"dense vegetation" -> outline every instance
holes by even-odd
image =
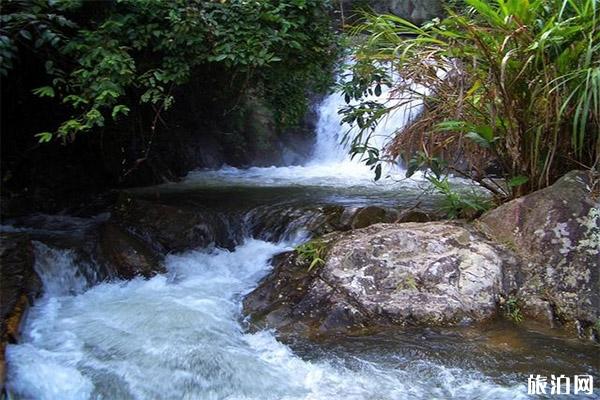
[[[448,182],[439,176],[442,169],[475,179],[490,190],[500,199],[513,197],[547,186],[568,170],[575,168],[597,169],[600,152],[600,11],[598,0],[467,0],[451,3],[446,19],[431,21],[420,28],[398,17],[387,15],[368,15],[356,31],[360,36],[367,35],[358,48],[351,81],[344,88],[348,102],[352,97],[360,102],[344,108],[345,120],[360,125],[362,132],[353,139],[353,152],[364,154],[371,165],[403,157],[408,164],[409,175],[422,166],[430,168],[430,180],[440,188]],[[408,93],[423,100],[424,110],[392,142],[383,153],[369,145],[370,134],[377,122],[406,103],[400,100],[391,108],[374,101],[365,95],[381,92],[381,85],[389,85],[399,99]],[[487,178],[492,172],[507,179],[507,187]]]
[[[94,190],[117,185],[143,185],[173,178],[208,162],[245,165],[255,162],[256,154],[264,154],[268,163],[275,162],[277,134],[296,127],[306,111],[310,94],[322,91],[331,84],[333,65],[337,57],[336,34],[332,28],[329,2],[320,0],[228,1],[198,0],[124,0],[96,1],[74,0],[5,0],[0,7],[0,77],[3,81],[2,102],[2,174],[4,194],[22,192],[25,187],[35,188],[42,199],[55,194],[55,187],[86,191],[91,184]]]
[[[127,99],[149,104],[156,110],[168,109],[173,101],[173,86],[185,84],[193,77],[195,68],[208,63],[220,63],[228,71],[244,83],[259,80],[264,93],[277,108],[280,123],[296,121],[305,109],[305,92],[297,88],[315,88],[328,77],[323,72],[332,58],[332,35],[322,1],[313,0],[251,1],[123,0],[96,2],[69,0],[51,2],[40,0],[9,0],[3,5],[2,28],[0,35],[1,73],[6,77],[20,46],[31,48],[44,59],[49,84],[34,90],[37,96],[54,98],[72,108],[74,116],[62,122],[55,130],[38,134],[41,141],[48,141],[53,138],[74,139],[75,135],[104,125],[107,118],[115,119],[130,112]]]

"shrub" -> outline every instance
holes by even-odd
[[[344,88],[349,97],[363,99],[365,88],[388,84],[398,96],[408,93],[423,100],[423,112],[398,134],[384,152],[389,157],[410,159],[415,150],[426,149],[429,155],[461,154],[460,158],[468,164],[466,169],[448,162],[449,169],[472,178],[485,185],[499,197],[510,198],[547,186],[571,168],[597,168],[600,151],[600,16],[598,0],[466,0],[455,3],[444,20],[435,20],[418,27],[401,18],[388,15],[366,15],[364,23],[356,28],[355,35],[369,35],[357,49],[354,72],[361,87]],[[354,152],[368,147],[366,131],[394,108],[381,110],[364,101],[361,105],[342,110],[350,123],[363,118],[361,135],[354,138]],[[510,184],[506,187],[484,179],[491,160]],[[382,65],[388,66],[399,79],[382,78]],[[407,104],[401,101],[395,108]]]

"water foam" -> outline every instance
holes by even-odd
[[[241,299],[269,269],[269,260],[274,254],[290,248],[286,243],[275,244],[257,240],[248,240],[234,250],[193,251],[167,257],[168,274],[147,280],[137,279],[127,282],[103,283],[80,293],[49,293],[31,310],[21,345],[8,345],[7,356],[10,367],[8,385],[10,390],[25,398],[46,399],[89,399],[93,398],[152,399],[382,399],[447,397],[468,398],[475,397],[497,399],[518,397],[523,388],[503,388],[476,374],[428,363],[398,365],[392,368],[356,359],[351,366],[334,357],[310,361],[303,360],[276,339],[272,332],[246,333],[241,324]],[[70,259],[67,252],[57,261]]]

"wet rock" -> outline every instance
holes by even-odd
[[[434,217],[434,216],[423,211],[417,210],[407,210],[400,213],[400,214],[395,222],[401,223],[406,222],[427,222],[439,219]]]
[[[352,219],[351,226],[354,229],[363,228],[377,223],[388,222],[393,222],[397,219],[399,214],[397,210],[389,208],[385,208],[376,206],[367,206],[358,210]]]
[[[34,257],[33,246],[28,236],[23,234],[4,233],[0,235],[0,338],[0,394],[3,389],[5,374],[5,362],[4,355],[6,344],[17,342],[19,335],[19,327],[22,317],[29,306],[42,291],[41,281],[34,269]]]
[[[438,0],[376,0],[372,2],[376,12],[383,13],[390,13],[399,16],[415,23],[420,24],[433,18],[441,16],[443,14],[442,5],[442,1]]]
[[[373,206],[359,207],[328,206],[322,208],[322,213],[323,217],[314,219],[312,224],[308,226],[308,230],[317,236],[336,231],[345,231],[362,228],[378,223],[385,223],[396,222],[404,214],[399,210],[392,207]],[[405,222],[412,222],[410,214]],[[417,216],[416,219],[421,219]]]
[[[319,236],[336,231],[346,231],[350,229],[351,218],[355,210],[353,209],[351,213],[348,212],[350,208],[338,205],[330,205],[321,208],[318,210],[321,216],[320,218],[313,219],[307,229],[312,232],[315,236]]]
[[[135,198],[127,195],[122,195],[115,206],[111,221],[133,233],[161,253],[178,252],[194,248],[206,247],[214,244],[221,247],[232,248],[234,244],[229,235],[226,221],[222,220],[216,213],[196,208],[187,208],[183,206],[172,206]]]
[[[100,229],[99,250],[98,254],[101,262],[113,275],[123,279],[131,279],[137,276],[151,277],[157,274],[166,272],[165,268],[162,262],[162,257],[141,240],[129,233],[116,224],[108,222]]]
[[[349,232],[326,235],[320,245],[326,246],[325,264],[308,272],[309,261],[294,253],[288,253],[277,259],[274,271],[244,300],[244,310],[257,326],[275,328],[282,334],[298,334],[311,337],[360,333],[397,325],[452,325],[488,319],[496,314],[498,300],[515,287],[515,282],[504,270],[511,270],[516,260],[506,251],[486,240],[472,228],[456,224],[432,222],[428,223],[380,224]]]
[[[396,221],[400,213],[396,208],[375,206],[359,207],[347,207],[340,205],[317,205],[300,207],[290,206],[264,206],[253,210],[246,215],[245,219],[251,227],[250,231],[254,236],[265,240],[276,241],[283,239],[291,232],[305,229],[314,236],[321,236],[332,232],[349,230],[368,226],[376,223]]]
[[[580,326],[584,332],[591,330],[594,325],[600,326],[600,248],[600,207],[598,187],[593,191],[593,181],[599,178],[582,171],[572,171],[549,187],[505,204],[483,215],[477,225],[490,237],[514,250],[522,259],[519,269],[523,281],[518,294],[523,304],[523,310],[527,317],[548,320],[548,310],[552,310],[554,321],[565,323],[575,329]]]

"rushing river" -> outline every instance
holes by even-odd
[[[271,257],[308,238],[299,224],[275,241],[265,241],[246,235],[234,249],[198,249],[166,256],[167,273],[147,280],[98,282],[92,261],[83,262],[70,250],[36,242],[36,267],[46,290],[26,318],[20,344],[8,346],[7,357],[9,365],[8,388],[17,399],[345,399],[526,399],[528,374],[592,374],[598,377],[598,348],[586,342],[546,335],[543,328],[529,325],[517,327],[502,321],[475,328],[409,330],[370,337],[341,339],[316,343],[298,342],[283,344],[271,330],[248,334],[241,310],[241,300],[269,271]],[[392,182],[373,184],[371,170],[348,160],[338,145],[340,130],[336,112],[341,100],[334,94],[321,104],[317,144],[312,158],[302,166],[194,171],[182,182],[149,189],[149,193],[160,192],[163,197],[226,210],[241,209],[244,216],[264,204],[284,204],[290,207],[311,203],[356,205],[409,203],[417,199],[423,182],[401,180],[402,170],[387,171],[398,177]],[[74,226],[81,230],[103,218],[69,221],[67,217],[47,218],[34,228],[23,226],[9,229],[58,231]],[[377,133],[383,139],[408,116],[399,114]]]

